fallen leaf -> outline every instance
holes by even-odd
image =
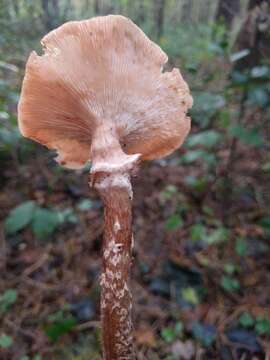
[[[152,329],[150,328],[144,327],[142,327],[136,331],[134,335],[138,345],[144,345],[152,348],[156,346],[156,341],[154,333]]]

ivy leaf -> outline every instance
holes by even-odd
[[[59,224],[64,224],[62,223],[68,222],[74,224],[76,224],[78,221],[78,219],[72,208],[67,208],[63,210],[61,210],[56,212],[56,216]]]
[[[175,338],[175,333],[174,329],[173,329],[169,327],[162,329],[161,334],[162,338],[168,343],[172,342]]]
[[[32,220],[34,212],[36,205],[34,201],[27,201],[18,206],[11,211],[5,222],[5,230],[7,234],[13,234],[27,226]]]
[[[185,163],[189,164],[201,159],[204,160],[210,165],[215,163],[215,155],[203,150],[189,150],[186,154],[182,156],[181,160]]]
[[[239,124],[230,128],[230,133],[244,143],[248,145],[255,146],[255,147],[260,146],[264,143],[264,140],[262,136],[261,136],[256,128],[251,129],[247,129],[242,126],[242,125]]]
[[[222,95],[216,94],[209,92],[204,91],[202,92],[195,92],[194,95],[194,105],[191,111],[192,116],[204,127],[208,125],[211,118],[211,117],[215,115],[218,110],[225,106],[226,102],[224,97]]]
[[[239,321],[240,325],[241,325],[246,328],[252,327],[253,326],[255,322],[253,318],[249,313],[246,312],[244,313],[240,316]]]
[[[203,241],[207,238],[207,234],[206,227],[204,225],[200,224],[193,224],[190,230],[190,235],[192,240],[195,241]]]
[[[41,208],[37,208],[34,214],[32,225],[32,229],[34,233],[38,238],[43,239],[47,238],[50,235],[55,231],[59,224],[58,217],[56,216],[56,212],[51,210]]]
[[[9,336],[5,334],[2,334],[0,337],[0,348],[6,349],[10,347],[13,343],[13,341],[12,337]]]
[[[65,319],[63,319],[54,323],[53,324],[48,326],[45,330],[47,336],[53,341],[57,341],[60,336],[64,334],[69,332],[77,323],[76,319],[72,317],[68,317]]]
[[[237,279],[227,276],[223,275],[221,281],[221,285],[225,290],[230,292],[233,291],[238,290],[240,287],[239,281]]]
[[[89,199],[82,199],[77,206],[78,209],[82,211],[86,211],[90,210],[93,206],[93,202]]]
[[[175,215],[170,216],[166,223],[166,229],[169,230],[174,230],[182,226],[183,222],[182,218],[177,214],[173,214]]]
[[[42,360],[41,356],[39,355],[35,355],[33,358],[33,360]]]
[[[259,223],[263,228],[266,234],[270,234],[270,217],[266,217],[262,218],[259,222]]]
[[[221,137],[220,133],[214,130],[210,130],[206,131],[203,131],[193,135],[190,135],[186,142],[186,145],[189,147],[193,147],[198,145],[202,145],[209,148],[212,147],[217,144]]]
[[[185,177],[184,180],[187,185],[193,188],[198,192],[203,192],[208,184],[208,180],[207,178],[202,176],[198,177],[192,176],[193,175],[189,175]]]
[[[270,320],[263,316],[261,316],[257,318],[255,328],[256,332],[260,335],[270,335]]]
[[[240,256],[243,257],[247,254],[248,248],[247,244],[245,240],[239,237],[238,237],[236,241],[235,249],[236,253]]]
[[[269,104],[269,96],[266,89],[260,88],[253,88],[255,89],[251,89],[248,94],[248,102],[252,105],[258,106],[260,107],[264,107]]]
[[[0,297],[0,313],[4,313],[9,310],[10,307],[16,302],[17,298],[17,291],[14,289],[7,289]]]
[[[262,170],[266,172],[270,172],[270,162],[268,161],[262,165]]]
[[[232,275],[236,270],[236,269],[235,265],[231,263],[228,263],[224,265],[224,270],[227,274]]]

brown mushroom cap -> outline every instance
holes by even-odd
[[[141,154],[141,159],[154,159],[167,155],[181,145],[190,129],[190,120],[186,115],[187,110],[193,105],[189,90],[178,69],[162,73],[162,66],[167,62],[167,55],[155,44],[130,20],[122,16],[110,15],[89,20],[69,22],[52,31],[42,39],[44,54],[40,57],[33,51],[28,60],[18,109],[20,129],[23,135],[58,151],[58,161],[67,167],[74,168],[82,167],[90,157],[92,140],[98,129],[110,129],[117,136],[125,154]]]

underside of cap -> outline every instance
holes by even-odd
[[[100,127],[112,130],[127,154],[141,154],[141,159],[153,159],[167,155],[181,145],[190,128],[190,120],[185,115],[192,102],[188,87],[178,70],[162,73],[162,68],[168,56],[155,44],[130,20],[122,16],[111,15],[78,22],[69,22],[51,32],[42,39],[44,54],[40,56],[33,52],[28,59],[18,110],[20,129],[23,135],[58,151],[58,160],[62,165],[72,168],[81,168],[90,157],[92,140]]]

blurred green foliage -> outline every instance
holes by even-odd
[[[8,311],[16,301],[17,299],[17,291],[14,289],[6,289],[3,294],[0,295],[0,316]]]
[[[180,337],[181,337],[184,327],[182,322],[179,321],[175,323],[173,327],[167,327],[162,329],[161,335],[165,342],[170,343],[174,341],[176,339]]]
[[[1,334],[3,335],[0,335],[0,348],[6,349],[10,347],[13,343],[13,341],[12,337],[9,336],[5,334]]]
[[[26,201],[18,206],[12,210],[8,216],[5,221],[5,230],[7,235],[12,235],[29,225],[36,236],[40,239],[45,239],[56,231],[58,227],[67,222],[75,224],[78,221],[73,209],[67,208],[63,210],[58,210],[42,208],[36,202],[32,201]]]

